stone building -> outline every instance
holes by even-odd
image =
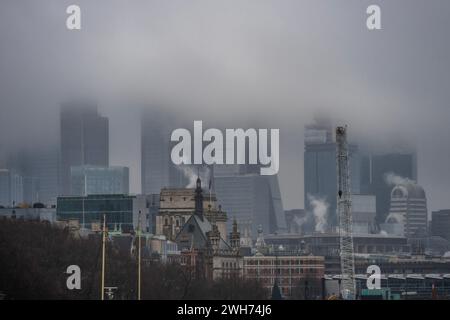
[[[161,190],[160,197],[160,206],[159,211],[156,217],[156,235],[164,235],[170,240],[174,241],[177,235],[181,230],[183,226],[194,213],[196,204],[195,199],[195,188],[166,188]],[[209,193],[204,197],[202,196],[201,206],[203,214],[210,222],[213,219],[225,241],[226,239],[226,227],[227,217],[226,212],[222,211],[220,206],[217,206],[216,195],[213,193]]]
[[[205,211],[204,204],[210,202],[205,202],[203,196],[203,192],[200,179],[197,179],[197,185],[194,191],[194,206],[191,215],[181,227],[175,238],[178,248],[181,252],[183,264],[190,269],[195,277],[204,277],[208,279],[212,279],[238,277],[242,276],[242,257],[240,253],[240,233],[238,232],[236,220],[233,223],[233,229],[229,237],[230,241],[228,244],[224,238],[226,230],[224,230],[226,219],[226,214],[220,210],[211,210],[212,206]],[[223,223],[222,232],[219,223]]]

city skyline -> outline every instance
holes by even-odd
[[[334,124],[349,124],[349,140],[371,150],[388,152],[410,147],[417,148],[418,179],[426,191],[431,211],[450,207],[447,194],[450,178],[450,148],[440,142],[450,136],[447,120],[450,116],[448,84],[450,63],[445,59],[450,50],[445,41],[449,10],[442,9],[448,3],[424,5],[421,1],[383,3],[383,30],[372,34],[363,27],[365,4],[353,2],[344,5],[326,1],[320,3],[287,1],[281,4],[273,2],[257,7],[251,2],[241,5],[220,3],[188,6],[176,1],[172,4],[149,3],[131,5],[109,2],[107,8],[84,1],[79,1],[85,15],[82,31],[71,33],[64,28],[66,3],[43,6],[29,1],[30,14],[20,14],[20,7],[7,1],[1,14],[3,50],[1,57],[1,94],[0,145],[3,151],[30,145],[56,144],[59,108],[62,101],[88,96],[96,100],[100,113],[110,120],[110,165],[130,167],[130,192],[140,194],[140,110],[143,104],[150,110],[159,106],[182,117],[205,121],[213,127],[218,122],[227,127],[247,127],[247,123],[259,122],[262,127],[280,128],[280,187],[286,209],[303,207],[303,129],[317,113],[330,115]],[[435,18],[425,24],[422,17],[432,12]]]
[[[155,312],[181,317],[197,316],[278,317],[280,309],[295,314],[275,300],[450,300],[450,79],[450,0],[263,0],[95,0],[1,0],[0,21],[0,300],[172,300],[173,308],[157,301]]]

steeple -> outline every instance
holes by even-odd
[[[195,197],[195,213],[193,214],[197,215],[203,222],[203,191],[201,185],[201,181],[199,177],[198,177],[196,182]]]
[[[232,233],[231,231],[230,236],[230,244],[232,248],[235,253],[238,253],[240,249],[240,234],[237,227],[237,222],[235,218],[233,221]]]

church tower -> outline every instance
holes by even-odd
[[[199,177],[198,177],[196,182],[195,197],[195,215],[197,215],[203,222],[203,191],[201,185],[201,181]]]

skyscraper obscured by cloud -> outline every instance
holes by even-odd
[[[304,155],[304,190],[305,208],[308,212],[313,210],[309,199],[319,199],[328,205],[327,222],[328,227],[336,226],[337,221],[336,212],[337,181],[336,164],[336,144],[333,138],[333,129],[330,121],[326,120],[319,120],[314,124],[305,126]],[[350,169],[352,194],[360,194],[360,160],[357,146],[351,143],[349,147]]]
[[[38,202],[43,203],[47,205],[56,204],[56,198],[58,194],[58,149],[55,147],[48,147],[28,152],[24,155],[24,163],[22,169],[24,180],[24,201],[31,204]]]
[[[178,169],[173,163],[170,156],[171,150],[171,146],[170,137],[173,130],[177,127],[170,115],[159,110],[151,110],[147,109],[142,112],[141,119],[141,175],[142,193],[147,195],[152,194],[159,194],[162,188],[167,187],[185,187],[188,182],[188,180],[180,165]]]
[[[109,123],[108,118],[102,116],[98,113],[97,106],[89,102],[71,102],[62,104],[60,121],[61,155],[61,186],[60,195],[71,195],[70,184],[70,171],[72,166],[90,165],[107,167],[109,164]]]

